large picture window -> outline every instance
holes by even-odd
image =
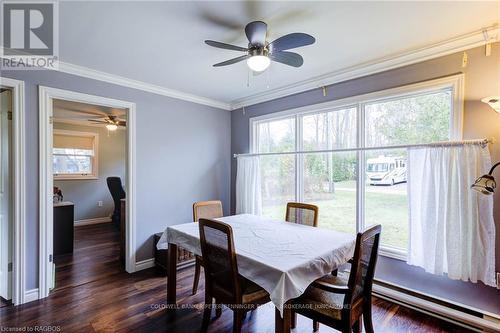
[[[407,163],[407,146],[461,139],[463,76],[457,75],[449,77],[312,106],[254,118],[250,120],[252,153],[260,154],[262,181],[263,215],[283,219],[286,202],[291,200],[316,204],[319,208],[319,226],[352,233],[374,224],[381,224],[383,229],[381,253],[402,259],[406,257],[409,233],[408,190],[406,185]]]

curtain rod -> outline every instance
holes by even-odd
[[[484,139],[469,140],[457,141],[447,141],[423,144],[403,145],[394,145],[373,147],[353,148],[345,148],[322,150],[295,151],[291,152],[273,152],[259,153],[237,154],[232,155],[235,158],[239,157],[254,156],[269,156],[280,155],[303,154],[323,153],[346,152],[369,151],[373,150],[396,149],[402,149],[424,147],[449,146],[474,145],[481,145],[494,144],[496,139],[492,138],[490,139],[486,138]]]

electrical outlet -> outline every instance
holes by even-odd
[[[497,289],[500,289],[500,272],[497,272],[496,275],[496,279]]]
[[[103,201],[98,201],[98,207],[103,207]]]

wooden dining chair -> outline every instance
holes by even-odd
[[[266,291],[256,284],[238,274],[237,260],[234,245],[233,232],[231,226],[225,223],[218,221],[206,219],[199,219],[199,225],[201,250],[204,262],[205,282],[205,305],[201,332],[206,332],[210,321],[211,311],[213,304],[212,299],[216,299],[218,308],[221,303],[229,307],[233,312],[233,332],[237,333],[241,332],[242,323],[246,312],[254,309],[259,305],[264,304],[270,301],[269,295]]]
[[[313,282],[307,289],[304,294],[293,302],[298,305],[292,312],[292,327],[296,326],[296,312],[314,320],[313,330],[318,331],[320,322],[342,332],[361,332],[362,327],[361,322],[362,317],[367,333],[373,333],[371,302],[371,297],[373,280],[378,253],[381,225],[376,225],[357,235],[355,249],[349,276],[340,272],[337,277],[329,274]]]
[[[317,206],[309,204],[300,203],[292,202],[287,203],[285,220],[289,222],[317,227],[318,219],[318,212],[319,210]]]
[[[193,221],[196,222],[201,218],[209,219],[223,217],[223,210],[221,201],[217,200],[213,200],[209,201],[205,201],[195,202],[193,205]],[[195,255],[195,271],[193,284],[192,291],[192,295],[196,294],[197,292],[199,282],[201,267],[203,267],[203,261],[201,256]]]

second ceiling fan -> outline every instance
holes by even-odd
[[[231,50],[245,52],[245,54],[241,56],[222,62],[212,65],[215,67],[230,65],[247,59],[247,64],[250,69],[256,72],[261,72],[265,70],[269,67],[271,60],[291,66],[296,67],[300,67],[304,63],[302,56],[297,53],[286,51],[292,49],[312,44],[316,41],[314,37],[305,33],[293,33],[282,36],[269,43],[266,41],[267,31],[267,23],[260,21],[255,21],[246,25],[245,29],[245,33],[249,41],[248,47],[246,48],[211,40],[205,40],[205,43],[214,47]]]
[[[104,117],[103,116],[102,120],[90,119],[87,120],[90,122],[101,124],[105,124],[107,129],[111,131],[115,130],[119,127],[126,127],[126,120],[121,119],[114,115],[108,115]]]

